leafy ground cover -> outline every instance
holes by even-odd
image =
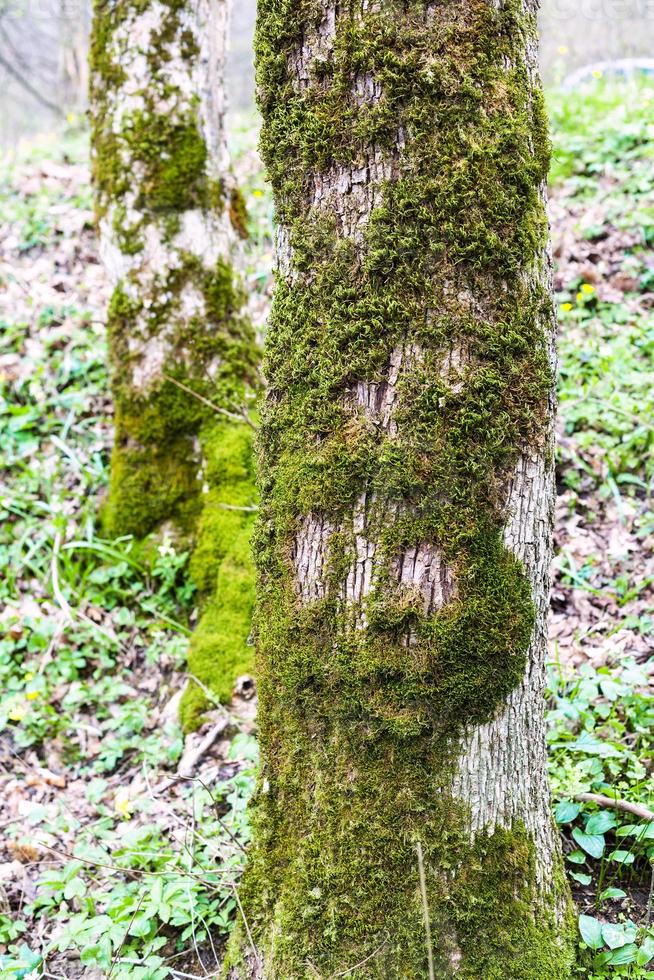
[[[217,705],[200,732],[184,740],[176,719],[195,601],[185,573],[187,558],[167,539],[156,541],[147,560],[127,539],[107,541],[98,528],[97,511],[106,485],[111,436],[103,316],[107,294],[92,227],[85,132],[72,130],[0,164],[0,825],[0,977],[155,979],[217,975],[221,949],[238,906],[238,881],[248,837],[246,808],[257,764],[251,685],[241,683],[228,712]],[[561,321],[561,403],[556,578],[552,601],[548,718],[554,804],[579,909],[580,977],[654,977],[654,935],[650,927],[654,839],[652,761],[654,470],[652,447],[654,424],[654,167],[654,90],[643,84],[636,90],[599,85],[585,92],[552,96],[555,143],[552,210],[557,292]],[[252,235],[246,258],[254,321],[263,328],[270,297],[271,212],[249,119],[234,130],[234,148],[250,208]],[[588,795],[613,796],[640,807],[640,814],[598,805]]]
[[[653,649],[654,439],[654,183],[652,170],[654,90],[649,83],[612,86],[600,83],[580,91],[551,97],[554,138],[552,213],[557,298],[560,312],[560,434],[559,438],[556,576],[552,600],[549,731],[552,783],[570,877],[580,914],[581,976],[654,977],[654,934],[651,929],[654,840],[652,760],[654,709],[652,694]],[[576,799],[585,794],[609,796],[640,805],[640,816]]]

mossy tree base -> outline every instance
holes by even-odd
[[[552,496],[553,328],[543,191],[550,149],[536,66],[535,3],[530,0],[394,0],[341,4],[327,0],[260,0],[257,38],[258,82],[264,122],[262,146],[280,220],[279,274],[267,348],[268,395],[262,422],[262,509],[255,540],[259,583],[256,621],[263,772],[254,811],[254,849],[241,896],[247,922],[229,953],[226,975],[283,980],[311,977],[427,978],[426,916],[429,911],[435,975],[473,980],[567,980],[573,963],[569,902],[545,781],[542,688]],[[421,893],[417,848],[424,854],[426,900]]]
[[[308,731],[284,730],[278,746],[288,747],[290,736],[296,748],[292,758],[266,755],[276,772],[275,783],[262,790],[265,818],[259,818],[257,847],[241,896],[259,957],[260,975],[267,980],[297,980],[343,974],[359,980],[425,980],[427,973],[425,906],[420,886],[418,843],[422,845],[435,977],[468,980],[567,980],[571,976],[573,927],[564,872],[560,866],[544,888],[537,850],[531,835],[519,824],[470,837],[470,811],[443,788],[443,747],[437,740],[413,742],[399,748],[395,740],[371,737],[367,744],[347,730],[325,731],[316,723]],[[240,929],[229,952],[224,975],[249,980],[256,963],[252,955],[247,933]],[[293,833],[289,835],[287,813],[292,807]]]

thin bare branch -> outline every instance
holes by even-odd
[[[81,858],[73,853],[60,849],[55,848],[40,840],[35,840],[39,846],[53,853],[61,860],[62,856],[68,860],[77,861],[86,866],[94,868],[100,868],[129,876],[164,877],[170,876],[170,871],[155,872],[137,868],[126,868]],[[205,876],[192,873],[184,869],[176,868],[174,874],[184,877],[189,877],[202,882],[206,886],[210,884]],[[215,868],[206,872],[207,875],[222,874],[228,874],[231,869],[221,869]],[[233,887],[233,882],[226,883]]]
[[[599,794],[583,793],[575,796],[576,802],[588,802],[593,803],[602,808],[613,808],[630,814],[643,820],[654,821],[654,812],[644,806],[620,799]]]
[[[61,108],[46,98],[35,88],[31,84],[10,62],[0,55],[0,64],[7,72],[22,88],[42,105],[62,118],[66,115]]]
[[[118,962],[121,953],[128,939],[130,930],[133,924],[146,896],[146,892],[143,892],[136,907],[125,932],[120,944],[117,948],[113,958],[108,976],[108,980],[110,979]]]
[[[163,374],[163,378],[192,396],[215,412],[229,418],[234,421],[246,423],[255,431],[257,431],[257,427],[244,408],[239,412],[229,410],[217,405],[187,385],[167,374]]]

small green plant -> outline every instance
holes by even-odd
[[[650,927],[640,928],[632,921],[628,919],[617,922],[602,922],[594,916],[582,914],[579,918],[579,930],[582,942],[582,951],[587,950],[589,954],[583,958],[590,961],[591,973],[587,974],[588,980],[609,975],[615,977],[629,977],[654,978],[654,971],[644,970],[654,959],[654,929]]]
[[[654,959],[654,934],[647,921],[648,913],[637,900],[637,895],[649,891],[654,873],[654,823],[646,815],[654,800],[654,785],[643,760],[651,756],[654,709],[649,692],[649,671],[628,659],[612,669],[584,666],[577,676],[565,676],[555,664],[550,667],[549,682],[550,707],[548,711],[551,780],[556,799],[555,818],[562,831],[568,873],[582,911],[579,919],[583,968],[593,972],[580,974],[589,977],[653,977],[654,972],[642,972]],[[641,819],[620,808],[604,808],[606,798],[640,805],[644,814]]]
[[[230,930],[237,906],[237,887],[249,834],[246,805],[252,790],[256,753],[253,739],[235,738],[230,757],[248,761],[245,768],[210,791],[204,784],[193,790],[192,818],[186,830],[184,846],[180,848],[175,836],[157,824],[140,823],[119,833],[105,825],[100,831],[85,832],[77,842],[72,860],[40,879],[37,896],[28,912],[38,918],[53,916],[57,926],[46,953],[76,950],[82,962],[122,980],[144,977],[163,978],[171,975],[167,962],[190,944],[206,951],[215,968],[220,939]],[[119,805],[125,818],[148,812],[148,804]]]

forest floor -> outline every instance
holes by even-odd
[[[246,807],[256,771],[255,704],[244,684],[228,709],[217,704],[199,733],[184,738],[177,722],[177,704],[186,679],[185,654],[195,615],[184,555],[164,539],[148,568],[133,558],[130,539],[104,540],[96,516],[107,481],[112,428],[103,322],[108,295],[93,230],[85,131],[72,130],[38,142],[0,165],[0,827],[0,978],[126,978],[218,977],[221,951],[238,906],[238,882],[248,838]],[[555,812],[580,913],[580,977],[654,977],[651,887],[654,852],[654,821],[574,799],[581,793],[609,794],[650,809],[654,804],[652,771],[654,639],[654,145],[654,89],[641,85],[636,93],[598,84],[592,92],[551,96],[555,140],[551,206],[560,330],[560,432],[558,458],[557,550],[550,630],[548,723]],[[254,319],[263,329],[271,291],[271,206],[257,156],[253,120],[234,128],[234,153],[250,208],[252,235],[246,258]]]

